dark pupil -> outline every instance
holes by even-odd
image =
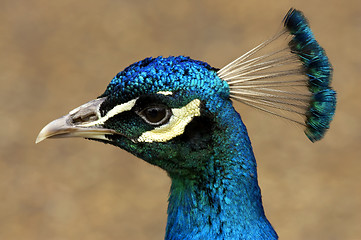
[[[152,107],[154,108],[150,108],[146,109],[144,113],[147,120],[152,123],[156,123],[159,122],[165,118],[166,114],[166,109],[164,108],[160,108]]]

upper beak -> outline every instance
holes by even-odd
[[[115,130],[107,129],[102,127],[101,117],[100,113],[99,108],[106,98],[107,97],[95,99],[71,111],[66,115],[47,124],[40,132],[36,140],[36,144],[48,138],[75,137],[91,138],[95,139],[99,139],[108,140],[105,136],[107,134],[116,134]]]

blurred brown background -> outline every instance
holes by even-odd
[[[309,19],[318,40],[327,51],[335,69],[333,86],[338,92],[339,102],[332,128],[320,143],[311,144],[298,126],[241,105],[236,104],[249,130],[259,167],[259,177],[266,212],[281,239],[361,240],[361,130],[360,72],[361,68],[361,2],[357,0],[336,0],[268,1],[238,0],[214,1],[116,0],[94,1],[1,0],[0,5],[0,188],[0,240],[117,239],[141,240],[146,239],[163,239],[166,220],[167,197],[170,181],[164,172],[114,147],[81,139],[49,140],[35,146],[35,137],[45,124],[83,103],[100,95],[115,74],[131,63],[149,56],[187,55],[207,62],[216,67],[221,67],[260,42],[273,35],[279,28],[283,17],[291,6],[301,9]]]

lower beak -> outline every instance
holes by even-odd
[[[36,144],[48,138],[56,138],[77,137],[90,138],[97,139],[108,140],[104,135],[113,134],[117,134],[114,130],[108,129],[102,127],[102,123],[97,122],[101,117],[99,109],[101,105],[106,98],[95,99],[71,111],[66,115],[47,124],[40,132],[36,140]]]

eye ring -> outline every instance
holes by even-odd
[[[152,106],[148,106],[141,110],[137,112],[139,116],[140,116],[149,124],[155,126],[159,126],[163,124],[167,123],[172,115],[172,113],[171,109],[164,105],[150,105]]]

